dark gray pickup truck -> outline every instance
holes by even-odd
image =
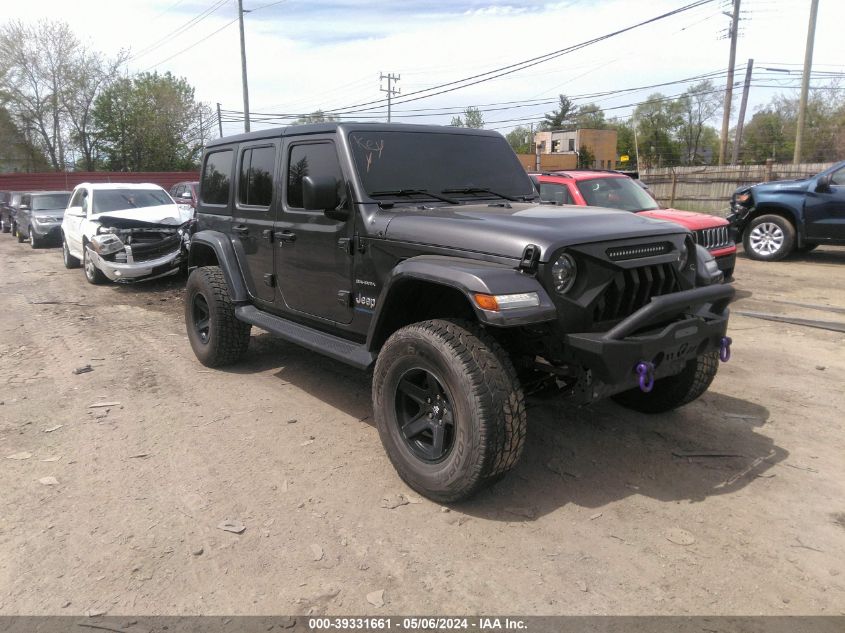
[[[712,257],[680,226],[614,210],[540,205],[531,181],[501,134],[447,127],[344,123],[295,126],[224,138],[210,144],[204,156],[185,305],[186,328],[199,362],[211,367],[234,363],[247,350],[252,325],[362,370],[371,370],[374,415],[385,450],[402,478],[418,492],[442,502],[464,499],[514,467],[523,450],[527,428],[525,392],[554,389],[584,405],[607,396],[638,411],[661,412],[689,403],[705,392],[730,350],[726,330],[733,287],[719,283],[723,277]]]

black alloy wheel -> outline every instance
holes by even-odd
[[[406,372],[397,384],[395,401],[397,422],[400,428],[400,433],[410,451],[420,459],[429,463],[441,462],[449,453],[454,445],[455,435],[455,423],[451,401],[444,387],[434,374],[427,369],[415,368]]]
[[[194,329],[200,341],[204,344],[208,344],[210,329],[210,312],[208,304],[204,296],[198,293],[194,295],[192,302],[192,319]]]

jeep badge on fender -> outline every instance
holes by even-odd
[[[372,397],[375,419],[384,448],[400,476],[416,491],[442,503],[465,499],[513,468],[522,454],[528,428],[524,392],[551,387],[582,405],[607,397],[640,412],[664,412],[695,400],[709,388],[721,359],[729,359],[728,305],[735,295],[710,254],[678,225],[615,210],[540,204],[531,181],[502,135],[489,131],[449,127],[347,123],[325,123],[266,130],[214,140],[204,153],[196,225],[189,252],[191,272],[186,288],[185,317],[190,344],[201,363],[212,368],[236,362],[247,350],[252,326],[373,374]]]

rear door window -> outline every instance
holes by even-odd
[[[276,156],[276,150],[274,146],[264,146],[248,148],[241,154],[241,162],[239,171],[238,200],[241,205],[262,207],[266,208],[270,206],[273,198],[273,175],[275,170]]]
[[[299,144],[293,146],[290,151],[288,174],[287,203],[290,208],[304,209],[302,184],[304,176],[327,177],[333,177],[337,184],[339,200],[345,198],[345,184],[334,144],[330,142],[322,142],[320,143]]]
[[[228,205],[229,199],[233,154],[233,150],[225,150],[208,154],[203,171],[201,189],[203,203],[213,205]]]

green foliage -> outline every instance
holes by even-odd
[[[579,169],[592,169],[595,163],[595,156],[588,146],[581,145],[578,152],[578,156],[577,165]]]
[[[617,155],[621,156],[625,155],[629,156],[629,161],[623,164],[626,169],[637,169],[636,152],[636,144],[634,131],[634,127],[630,120],[613,120],[608,123],[609,128],[617,130]]]
[[[469,128],[480,129],[484,127],[483,115],[478,108],[469,105],[464,111],[464,116],[463,120],[460,116],[456,116],[451,119],[450,125],[457,127],[465,127]]]
[[[777,95],[765,106],[758,110],[744,128],[740,158],[744,163],[760,163],[771,157],[777,162],[791,162],[794,154],[794,142],[797,128],[798,98]],[[812,91],[808,98],[801,158],[802,162],[830,162],[845,158],[845,93],[835,82],[825,89]]]
[[[506,139],[515,152],[519,154],[530,154],[535,152],[532,148],[533,138],[532,131],[527,126],[520,126],[515,128],[506,135]]]
[[[294,122],[295,125],[302,124],[332,122],[339,121],[338,117],[332,114],[323,112],[322,110],[317,110],[298,119]]]
[[[573,124],[576,129],[606,129],[608,125],[605,119],[604,113],[598,105],[594,103],[590,103],[579,107],[574,116]]]
[[[117,80],[96,99],[93,116],[99,139],[104,164],[109,169],[121,171],[187,170],[197,166],[204,143],[206,130],[200,127],[200,118],[209,119],[211,111],[194,100],[194,90],[184,78],[176,78],[168,72],[163,75],[146,73]]]
[[[708,130],[716,131],[708,127],[708,123],[714,119],[722,106],[722,98],[721,91],[717,91],[710,80],[705,80],[691,86],[681,97],[678,101],[678,107],[680,115],[680,122],[677,132],[677,137],[682,149],[680,158],[682,163],[692,165],[704,163],[705,135],[709,134]]]
[[[544,131],[555,130],[570,126],[573,122],[576,111],[574,105],[570,99],[561,93],[560,95],[557,109],[551,113],[545,115],[543,120],[539,124],[539,129]]]

